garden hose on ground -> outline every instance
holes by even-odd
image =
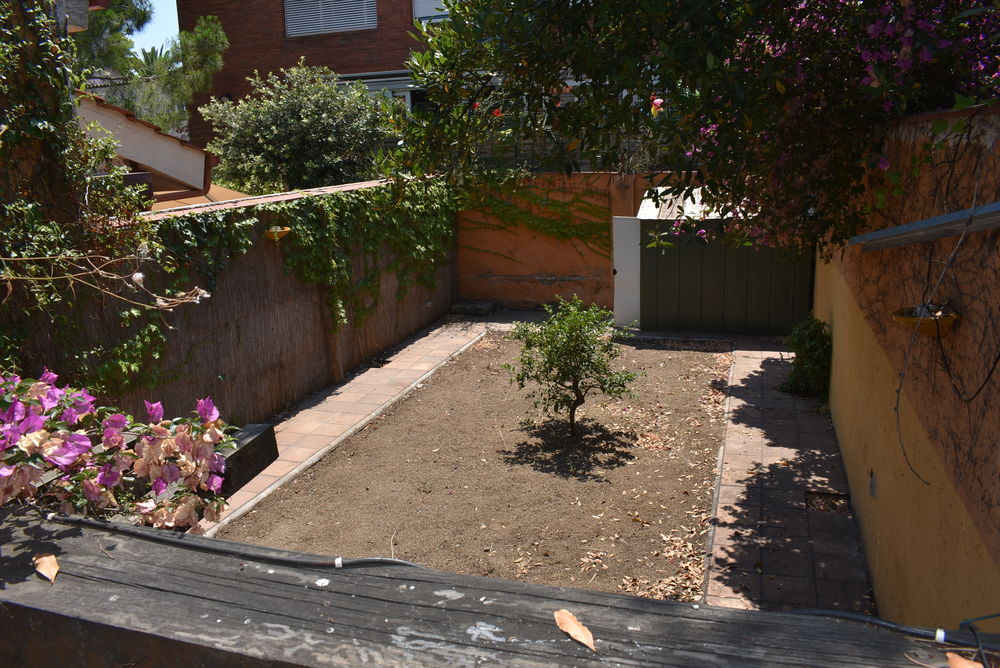
[[[973,633],[963,630],[947,631],[943,629],[933,629],[899,624],[871,616],[846,611],[819,609],[799,609],[785,611],[792,614],[824,616],[862,622],[884,628],[915,637],[932,640],[941,643],[948,643],[970,647],[980,646],[984,649],[992,651],[1000,651],[1000,645],[991,643],[980,643]]]
[[[65,524],[80,525],[191,549],[287,566],[313,568],[353,568],[369,566],[403,566],[424,568],[418,564],[393,558],[375,557],[345,559],[340,557],[329,558],[306,556],[289,556],[272,549],[224,540],[158,530],[126,524],[115,523],[79,516],[48,513],[44,519]]]

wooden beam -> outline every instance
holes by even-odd
[[[175,533],[165,543],[155,539],[167,532],[131,526],[121,531],[45,520],[26,509],[6,513],[0,525],[0,621],[9,639],[4,661],[19,666],[139,665],[144,666],[352,666],[368,663],[383,666],[565,665],[754,666],[913,666],[903,653],[929,664],[942,654],[933,645],[861,623],[785,613],[741,611],[455,574],[399,565],[338,569],[320,566],[315,556]],[[594,633],[599,651],[596,655],[561,632],[554,623],[553,612],[568,608]],[[62,569],[52,584],[33,573],[31,556],[40,553],[55,553]]]

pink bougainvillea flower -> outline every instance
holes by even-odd
[[[223,478],[213,473],[209,475],[206,484],[206,489],[214,493],[218,494],[221,490],[222,486]]]
[[[112,429],[120,432],[126,428],[128,424],[128,419],[124,414],[116,413],[108,416],[101,424],[107,429]]]
[[[156,480],[152,483],[151,488],[155,495],[160,496],[166,491],[167,487],[167,483],[161,478],[156,478]]]
[[[492,111],[493,116],[495,117],[499,117],[502,115],[502,111],[498,108]]]
[[[220,414],[214,404],[213,399],[209,396],[202,399],[197,400],[196,412],[205,424],[206,423],[213,422],[219,418]]]
[[[210,459],[208,467],[210,472],[215,473],[225,473],[226,461],[224,456],[220,453],[214,453]]]
[[[116,462],[110,462],[102,467],[96,479],[97,483],[106,487],[115,487],[121,482],[122,478],[121,472]]]
[[[47,393],[43,396],[39,397],[40,404],[43,411],[47,412],[56,407],[65,394],[66,390],[54,387],[50,387]]]
[[[156,501],[152,499],[147,500],[142,502],[136,503],[135,508],[142,514],[146,514],[150,513],[155,509],[157,505]]]
[[[85,498],[93,503],[96,503],[100,501],[102,497],[102,490],[98,483],[93,480],[88,478],[89,479],[84,479],[82,487]]]
[[[161,402],[152,403],[148,401],[144,401],[150,423],[151,422],[157,423],[163,420],[164,410]]]
[[[45,368],[43,373],[39,378],[40,381],[50,385],[54,385],[58,378],[57,374],[53,373],[49,369]]]
[[[85,433],[72,433],[60,432],[60,438],[53,439],[57,446],[51,449],[45,448],[44,458],[64,471],[70,468],[80,457],[91,449],[92,444]]]
[[[17,422],[23,420],[26,414],[26,407],[16,396],[10,406],[6,409],[0,412],[0,421],[11,423]]]

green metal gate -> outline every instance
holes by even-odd
[[[640,257],[640,326],[642,330],[684,332],[767,335],[787,335],[795,323],[807,316],[811,309],[814,260],[812,254],[793,257],[775,249],[728,248],[719,243],[700,244],[692,243],[664,250],[642,246]],[[656,221],[642,221],[641,237],[645,242],[656,229]]]

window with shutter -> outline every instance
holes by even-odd
[[[376,0],[284,0],[286,35],[290,37],[335,32],[369,29],[377,28]]]
[[[439,0],[413,0],[413,16],[415,20],[431,21],[446,18],[449,14],[445,11],[437,11],[443,8],[443,3]]]

